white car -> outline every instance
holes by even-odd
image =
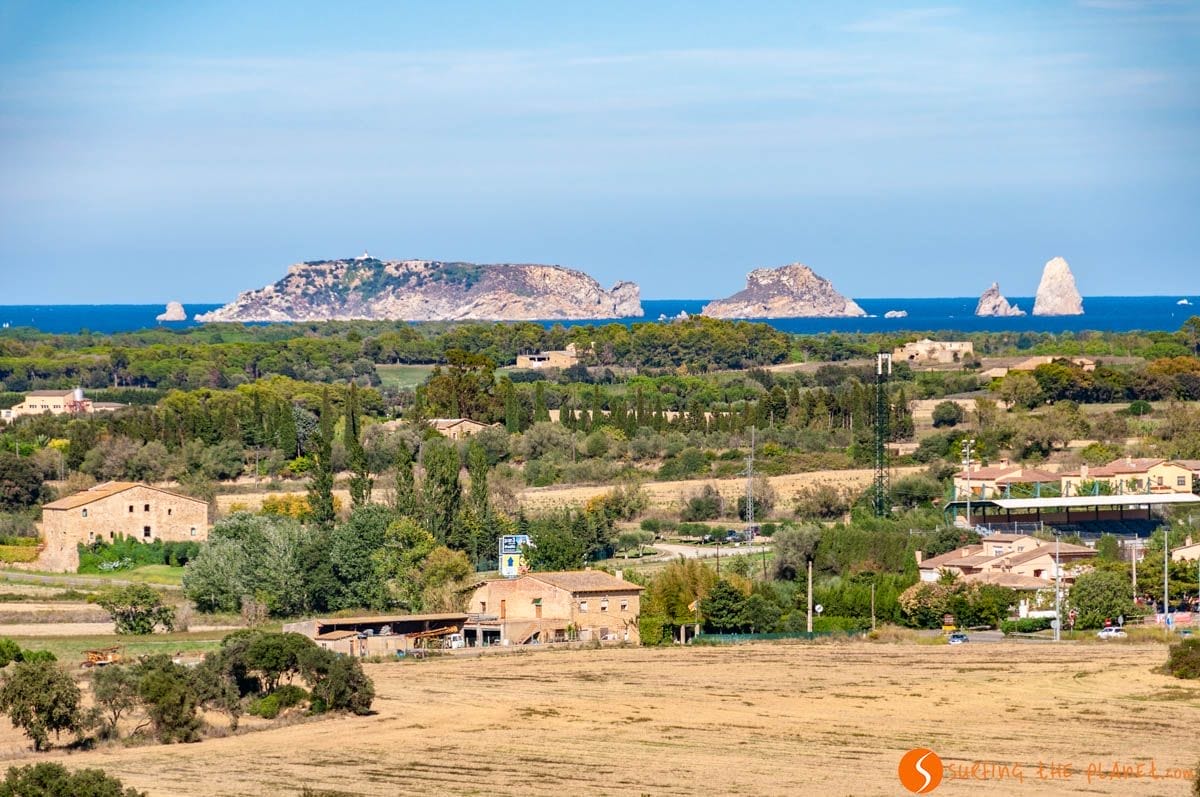
[[[1107,627],[1102,629],[1097,633],[1097,637],[1101,639],[1120,639],[1127,638],[1127,634],[1120,627]]]

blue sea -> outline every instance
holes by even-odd
[[[973,315],[976,297],[938,298],[855,299],[869,315],[861,318],[800,318],[767,320],[773,327],[795,333],[924,331],[929,330],[1038,332],[1091,331],[1176,331],[1191,315],[1200,315],[1200,296],[1185,297],[1191,305],[1178,305],[1183,296],[1093,297],[1084,299],[1084,316],[979,318]],[[183,329],[197,325],[194,321],[159,323],[154,318],[164,310],[160,305],[0,305],[0,328],[32,327],[48,333],[75,333],[85,330],[101,333],[127,332],[156,327]],[[681,311],[697,315],[708,300],[643,300],[644,318],[623,320],[627,323],[658,320],[661,316],[676,317]],[[184,304],[190,316],[218,308],[218,304]],[[1009,298],[1028,311],[1033,305],[1032,297]],[[908,312],[907,317],[890,319],[883,316],[891,310]],[[560,322],[569,325],[594,322]]]

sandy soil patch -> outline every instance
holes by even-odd
[[[1200,690],[1151,671],[1166,655],[1158,645],[1056,646],[1006,643],[955,648],[856,643],[819,645],[757,645],[732,648],[578,650],[369,665],[379,693],[374,717],[338,718],[189,745],[52,754],[74,767],[99,766],[153,795],[292,795],[306,787],[346,794],[481,794],[561,797],[566,794],[901,795],[895,769],[903,752],[916,746],[931,747],[951,766],[968,768],[976,762],[1019,764],[1026,782],[946,780],[937,795],[1186,794],[1189,787],[1180,781],[1085,781],[1089,762],[1155,762],[1159,769],[1193,767],[1200,753],[1194,729],[1200,719]],[[1068,781],[1038,781],[1037,763],[1070,764],[1075,773]],[[0,737],[0,751],[15,740]]]

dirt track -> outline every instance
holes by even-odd
[[[1085,781],[1088,762],[1155,763],[1158,769],[1193,767],[1199,755],[1200,690],[1151,671],[1165,656],[1157,645],[1034,645],[1010,643],[954,648],[857,643],[722,648],[552,651],[368,666],[378,688],[377,716],[325,720],[184,746],[105,750],[59,757],[74,767],[99,766],[153,795],[296,795],[304,786],[347,794],[487,794],[561,797],[580,794],[900,795],[896,764],[911,747],[929,746],[951,766],[969,767],[976,762],[1019,764],[1025,781],[944,781],[936,795],[1064,794],[1181,795],[1189,792],[1182,780]],[[1070,764],[1075,774],[1066,782],[1037,779],[1038,762]]]

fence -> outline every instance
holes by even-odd
[[[789,632],[742,634],[737,633],[727,634],[701,633],[693,638],[692,644],[701,645],[714,645],[739,644],[752,642],[797,639],[809,641],[820,638],[846,638],[859,635],[863,632],[833,631],[823,632]]]

